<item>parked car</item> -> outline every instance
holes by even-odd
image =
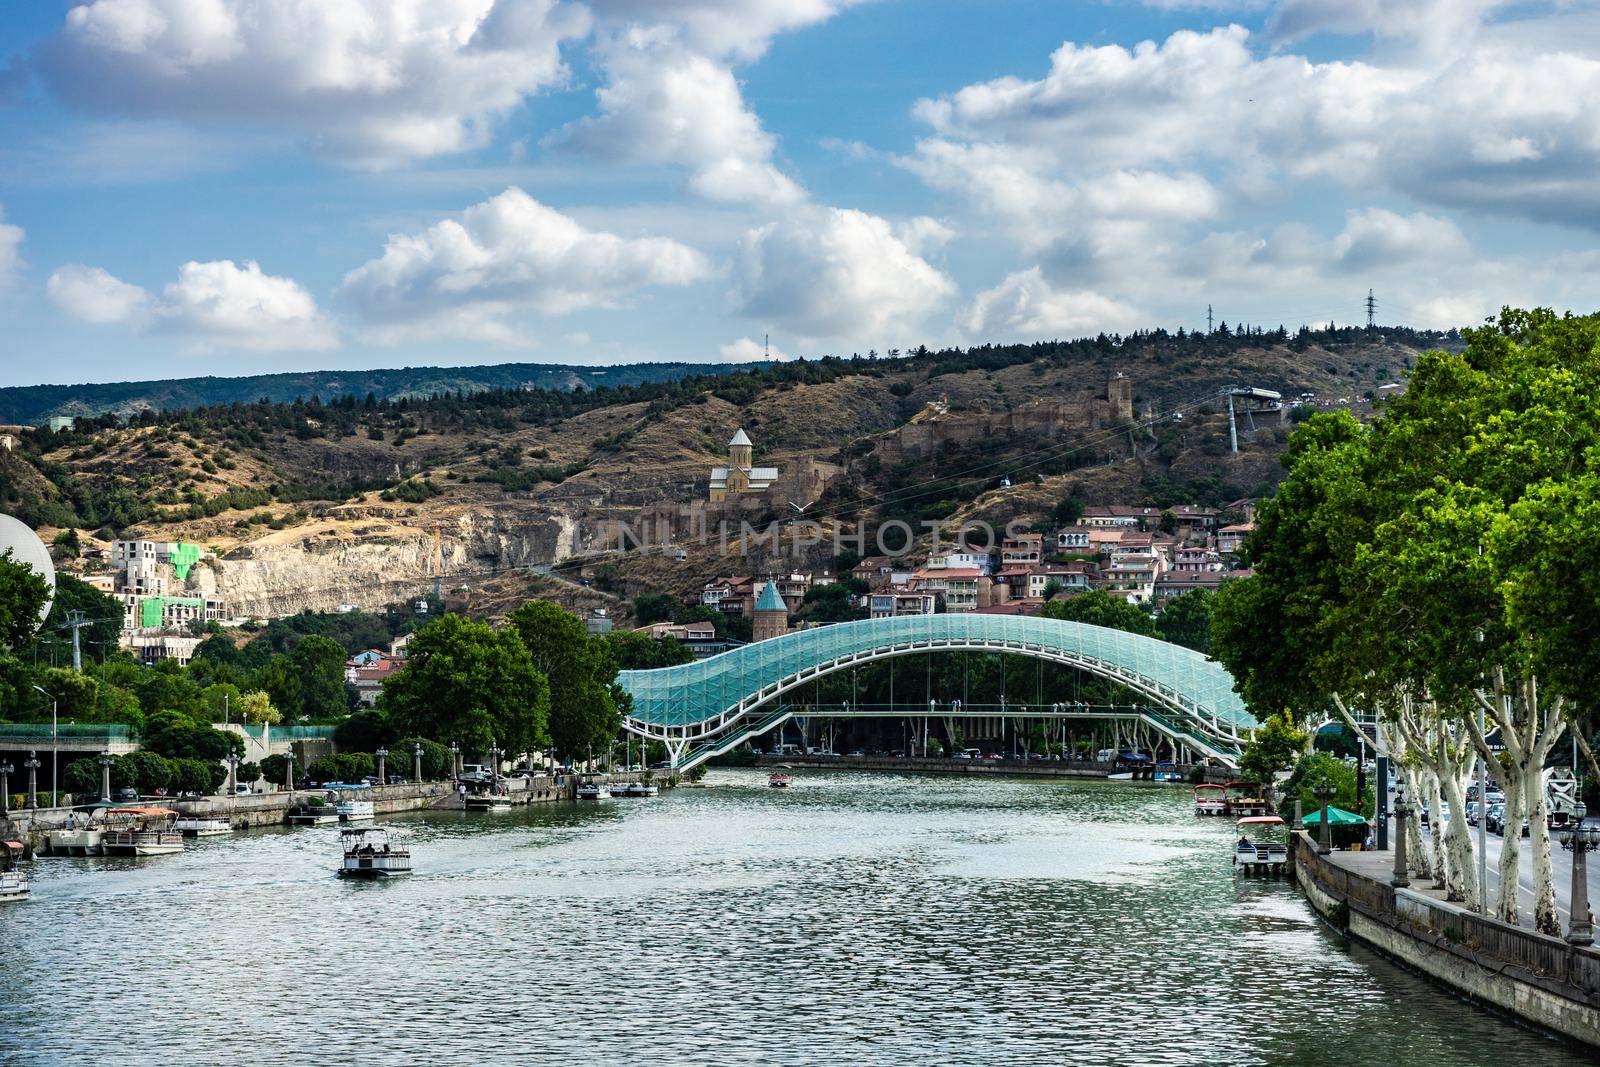
[[[863,758],[867,755],[862,749],[856,749],[847,753],[848,757],[855,758]]]
[[[139,795],[136,789],[132,787],[123,787],[115,790],[114,799],[118,802],[133,802],[139,800]]]
[[[1504,823],[1503,818],[1504,809],[1502,804],[1491,803],[1486,809],[1484,823],[1486,830],[1497,835],[1503,834]]]
[[[235,786],[235,795],[244,796],[252,795],[253,791],[251,785],[240,783]]]

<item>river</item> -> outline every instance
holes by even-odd
[[[760,772],[717,770],[705,785],[643,800],[525,808],[504,815],[433,813],[387,819],[413,846],[417,874],[387,883],[349,884],[336,880],[337,829],[262,830],[195,842],[185,855],[144,859],[38,859],[32,901],[0,909],[0,1062],[8,1064],[746,1063],[915,1065],[1036,1063],[1552,1065],[1589,1063],[1580,1050],[1517,1028],[1332,935],[1289,884],[1235,879],[1228,865],[1231,823],[1193,817],[1187,790],[1140,785],[801,771],[791,790],[769,790]]]

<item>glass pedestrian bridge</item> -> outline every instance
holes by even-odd
[[[1072,666],[1124,685],[1156,705],[1139,717],[1171,737],[1231,765],[1256,724],[1236,692],[1231,675],[1220,664],[1198,652],[1157,639],[1089,624],[1031,617],[958,613],[887,618],[823,626],[744,646],[703,660],[667,668],[618,672],[618,682],[632,698],[632,710],[623,725],[637,735],[665,742],[677,766],[689,766],[774,727],[798,710],[780,701],[784,694],[812,680],[847,667],[889,657],[943,651],[1006,652]],[[1102,717],[1063,703],[1052,714],[1064,717]],[[953,714],[984,714],[965,710]]]

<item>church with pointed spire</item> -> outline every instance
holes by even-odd
[[[765,493],[778,480],[779,470],[775,467],[758,467],[753,464],[753,442],[741,427],[728,442],[730,464],[712,468],[710,479],[709,501],[715,503],[750,493]]]

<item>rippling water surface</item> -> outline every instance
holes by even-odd
[[[705,784],[650,800],[525,809],[504,815],[437,813],[389,819],[411,842],[418,874],[388,883],[348,884],[336,880],[337,829],[268,830],[198,841],[182,857],[37,860],[33,900],[0,910],[0,1062],[22,1064],[486,1063],[1175,1064],[1405,1064],[1409,1067],[1587,1063],[1580,1051],[1516,1028],[1329,934],[1291,886],[1233,879],[1227,861],[1232,825],[1191,816],[1187,790],[1135,786],[802,772],[790,791],[770,790],[757,772],[715,771]]]

